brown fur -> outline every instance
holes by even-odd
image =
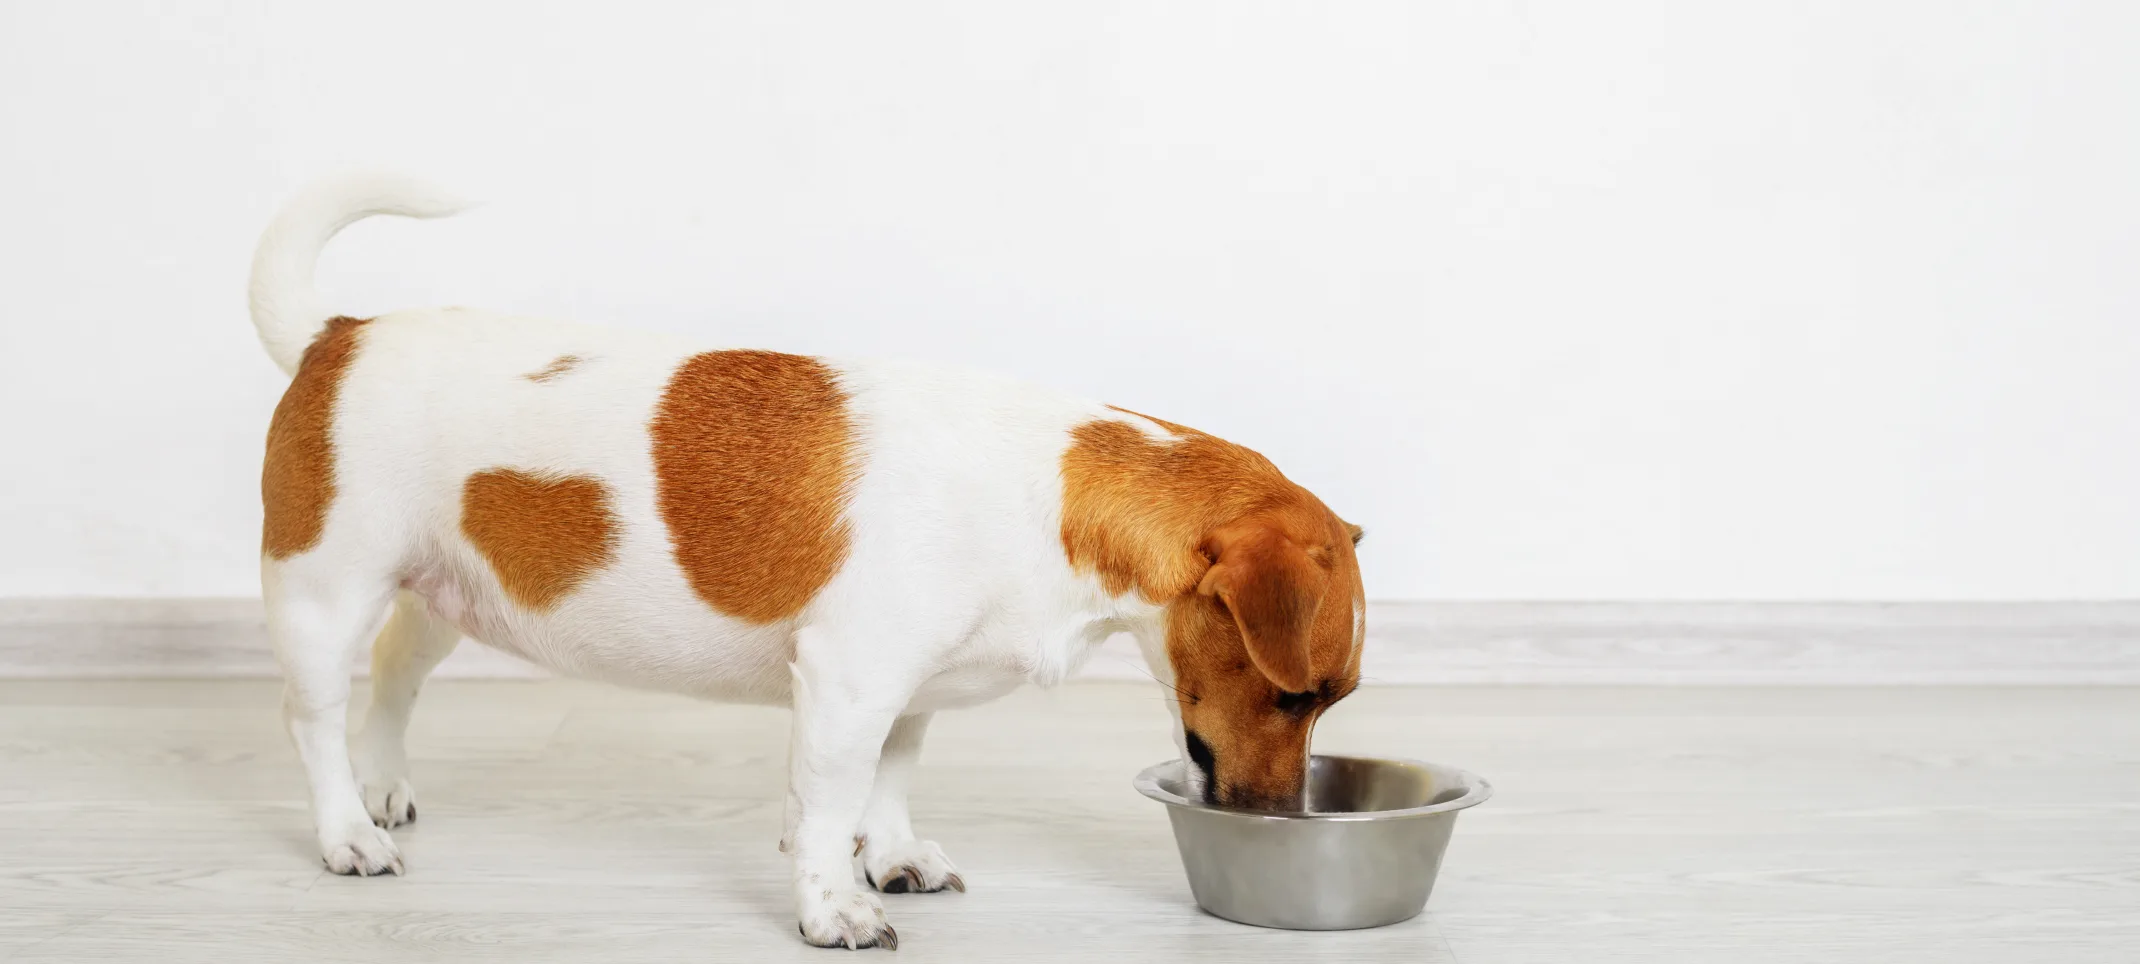
[[[618,538],[609,492],[600,480],[589,476],[542,476],[513,469],[492,469],[470,474],[463,486],[461,532],[488,561],[507,595],[522,607],[537,611],[547,611],[613,558]]]
[[[846,559],[850,529],[843,516],[847,495],[860,475],[859,454],[844,395],[828,368],[814,358],[763,351],[720,351],[700,354],[684,362],[669,382],[650,426],[657,483],[657,508],[668,527],[676,559],[696,593],[719,612],[760,624],[794,616],[831,579]]]
[[[527,380],[539,383],[548,382],[576,368],[584,360],[579,356],[572,354],[565,354],[555,359],[542,369],[522,375]]]
[[[1096,574],[1110,593],[1134,592],[1166,607],[1167,647],[1185,727],[1214,751],[1213,800],[1238,806],[1296,807],[1305,778],[1309,735],[1320,712],[1356,686],[1359,656],[1354,645],[1353,606],[1361,586],[1350,526],[1252,450],[1155,418],[1174,438],[1162,442],[1119,420],[1094,420],[1076,428],[1062,462],[1064,493],[1062,541],[1072,567]]]
[[[312,549],[318,542],[336,492],[332,432],[334,414],[342,378],[358,348],[367,319],[333,317],[305,350],[298,369],[276,408],[269,428],[262,476],[263,524],[262,551],[279,560]]]
[[[1211,562],[1199,553],[1203,538],[1221,524],[1307,496],[1258,453],[1195,430],[1153,420],[1176,435],[1170,443],[1155,442],[1137,427],[1121,421],[1101,418],[1078,426],[1063,457],[1064,505],[1061,538],[1072,567],[1097,573],[1108,592],[1118,594],[1134,589],[1153,602],[1164,602],[1194,588]]]

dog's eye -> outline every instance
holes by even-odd
[[[1314,692],[1281,692],[1277,700],[1277,708],[1284,712],[1295,714],[1304,713],[1313,708],[1319,700],[1319,694]]]

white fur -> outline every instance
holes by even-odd
[[[335,234],[356,221],[379,213],[424,218],[446,217],[469,207],[468,203],[424,183],[396,175],[379,173],[321,181],[291,200],[271,224],[258,245],[251,272],[250,307],[257,332],[269,356],[287,373],[294,373],[311,338],[330,314],[313,285],[313,272],[320,253]]]
[[[1134,596],[1114,597],[1067,565],[1060,539],[1061,457],[1074,425],[1104,417],[1156,428],[1095,403],[980,374],[900,364],[832,360],[860,435],[864,467],[847,512],[853,536],[845,565],[795,619],[757,626],[715,612],[687,584],[658,513],[647,425],[670,374],[690,355],[717,347],[666,337],[456,309],[392,313],[367,324],[341,386],[333,424],[336,491],[319,544],[301,555],[262,561],[271,632],[289,681],[285,715],[310,777],[323,855],[338,872],[400,872],[401,863],[385,830],[414,812],[400,740],[417,684],[462,634],[565,674],[715,698],[795,707],[786,849],[794,854],[797,921],[813,944],[894,943],[877,898],[856,885],[850,859],[861,835],[864,867],[879,884],[911,867],[929,890],[949,884],[956,871],[934,844],[913,837],[903,791],[929,712],[992,700],[1021,684],[1061,682],[1112,632],[1133,631],[1152,652],[1163,635],[1157,607]],[[502,467],[601,478],[621,525],[615,559],[546,613],[517,607],[458,528],[461,488],[470,473]],[[409,181],[375,177],[336,182],[308,191],[267,231],[254,264],[253,315],[271,355],[288,370],[329,315],[311,285],[311,261],[334,231],[372,212],[433,216],[455,209],[442,193]],[[374,703],[353,762],[343,742],[349,655],[377,633],[391,601],[407,592],[378,648]],[[522,377],[569,353],[583,359],[572,371],[540,384]]]

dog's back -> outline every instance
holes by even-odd
[[[448,308],[329,320],[310,341],[272,426],[263,481],[266,561],[272,590],[288,572],[322,568],[417,592],[433,613],[473,638],[567,673],[721,698],[787,702],[791,631],[812,605],[862,607],[929,626],[919,637],[980,647],[997,634],[1023,652],[1049,628],[1021,615],[1055,619],[1099,597],[1060,552],[1061,456],[1073,426],[1099,418],[1142,421],[1101,406],[967,371],[701,346],[676,337]],[[293,237],[315,254],[325,235],[285,220],[264,242],[259,265],[290,265],[268,249]],[[255,310],[269,345],[293,343],[299,322],[270,310]],[[318,307],[317,297],[255,281],[256,304]],[[370,210],[387,206],[377,183],[339,195]],[[319,224],[347,224],[350,211],[300,202]],[[901,653],[886,639],[872,658],[947,660],[947,652]],[[1066,639],[1060,666],[1035,668],[1066,676],[1077,653]],[[286,282],[309,286],[309,270],[285,272]]]

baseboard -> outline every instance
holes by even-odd
[[[0,599],[0,678],[268,678],[280,675],[267,640],[262,603],[253,598],[63,598],[55,599]],[[438,670],[438,675],[467,678],[541,678],[549,675],[546,670],[489,648],[464,642]],[[353,665],[360,676],[369,664],[362,654]]]
[[[1371,683],[1438,684],[1823,685],[2003,684],[2007,685],[2140,684],[2140,601],[2107,602],[1685,603],[1384,602],[1371,604],[1363,676]],[[138,678],[269,677],[275,675],[257,599],[0,599],[0,678]],[[477,644],[463,645],[438,673],[468,678],[539,678],[545,671]],[[1083,676],[1107,679],[1143,678],[1142,662],[1125,639],[1116,639],[1092,660]]]

